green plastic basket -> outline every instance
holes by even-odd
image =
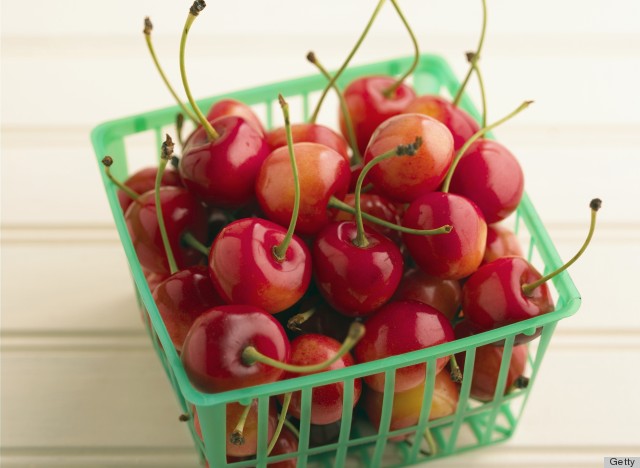
[[[346,368],[264,385],[216,394],[202,394],[191,385],[159,314],[132,245],[116,195],[116,189],[105,176],[100,161],[107,154],[114,158],[113,173],[122,180],[127,176],[127,139],[149,131],[149,144],[145,151],[149,164],[156,162],[165,131],[174,134],[173,124],[179,107],[170,107],[105,123],[94,129],[91,136],[106,192],[133,277],[140,306],[148,316],[149,333],[155,349],[174,390],[182,412],[192,415],[195,407],[200,418],[203,441],[196,435],[192,422],[188,424],[200,457],[214,467],[266,467],[268,463],[289,458],[293,455],[266,456],[268,407],[270,397],[301,389],[302,405],[299,448],[295,455],[298,467],[313,466],[339,467],[348,466],[405,466],[429,461],[504,441],[512,435],[519,421],[557,322],[576,312],[580,304],[579,294],[566,271],[553,279],[551,288],[556,300],[556,311],[529,320],[431,348]],[[263,110],[267,127],[273,126],[273,112],[278,112],[277,95],[281,93],[290,100],[301,102],[299,119],[308,117],[310,96],[325,87],[325,79],[319,75],[290,80],[203,99],[198,103],[205,109],[220,98],[234,98]],[[389,432],[396,369],[421,363],[427,365],[427,381],[424,392],[423,409],[417,426]],[[254,399],[258,399],[258,452],[254,460],[227,464],[225,450],[226,405],[235,402],[248,405]],[[309,448],[311,392],[314,387],[344,381],[344,409],[336,442]],[[528,245],[527,256],[539,270],[549,272],[562,264],[557,252],[526,193],[514,217],[514,228],[524,246]],[[429,421],[430,402],[433,394],[437,358],[466,352],[466,364],[457,411],[452,416]],[[469,398],[475,354],[477,347],[504,340],[504,352],[494,399],[490,402],[481,403]],[[376,373],[385,373],[385,388],[380,429],[377,433],[359,412],[352,412],[353,380]],[[459,85],[448,64],[439,56],[423,55],[413,77],[413,85],[418,93],[454,94]],[[527,388],[503,394],[515,336],[521,333],[532,335],[539,327],[542,331],[539,337],[529,344],[528,373],[530,383]],[[411,57],[349,68],[339,82],[341,87],[358,76],[377,74],[397,75],[409,66]],[[425,455],[421,441],[388,442],[389,438],[402,434],[423,434],[427,429],[433,435],[438,449],[435,455]],[[477,112],[466,95],[461,106],[477,117]]]

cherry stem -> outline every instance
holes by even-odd
[[[253,399],[250,404],[245,407],[236,426],[235,427],[230,436],[230,442],[234,445],[239,446],[244,445],[245,441],[243,432],[246,421],[249,413],[253,404]]]
[[[156,68],[160,75],[165,85],[177,103],[183,111],[192,121],[197,122],[197,118],[186,106],[178,96],[174,89],[169,82],[157,58],[151,39],[151,33],[153,26],[148,16],[144,20],[144,28],[143,33],[144,33],[148,49]]]
[[[207,246],[202,243],[190,232],[187,232],[181,237],[181,241],[186,245],[196,250],[204,255],[208,257],[210,250]]]
[[[304,323],[312,317],[316,312],[316,308],[312,308],[304,312],[300,313],[293,316],[288,320],[287,324],[287,328],[292,331],[302,332],[302,330],[298,326]]]
[[[520,375],[514,380],[512,384],[507,390],[506,394],[512,393],[513,391],[521,389],[526,389],[530,383],[530,379],[524,375]]]
[[[410,36],[414,49],[414,59],[410,68],[393,84],[382,93],[387,98],[393,98],[396,91],[402,84],[415,70],[419,62],[420,54],[419,46],[417,40],[413,31],[401,10],[396,0],[391,0],[391,1],[399,16]]]
[[[454,228],[450,225],[444,225],[438,228],[434,229],[419,230],[398,225],[387,221],[369,214],[363,211],[361,216],[365,219],[371,222],[387,228],[409,234],[420,235],[432,235],[445,234],[451,232]],[[333,196],[329,199],[328,207],[337,209],[351,214],[355,216],[356,212],[355,208],[340,200]]]
[[[196,0],[191,7],[190,11],[184,26],[180,44],[180,70],[184,89],[188,99],[197,116],[197,121],[200,122],[208,136],[209,141],[213,141],[219,138],[219,134],[212,126],[204,115],[195,101],[191,93],[187,78],[184,59],[185,53],[186,40],[191,26],[196,18],[206,5],[203,0]]]
[[[455,357],[455,355],[451,355],[450,360],[450,364],[451,370],[450,374],[451,378],[454,383],[461,383],[463,379],[463,376],[461,370]]]
[[[179,112],[176,116],[176,121],[175,123],[176,127],[176,131],[178,142],[183,149],[184,147],[184,141],[182,137],[182,132],[184,124],[184,114],[180,113]]]
[[[467,52],[467,59],[472,66],[478,80],[479,87],[481,96],[482,108],[482,114],[481,127],[485,127],[487,120],[487,103],[484,82],[480,69],[475,58],[475,53],[471,52]]]
[[[572,259],[556,270],[546,275],[534,282],[529,284],[524,284],[522,287],[523,294],[526,296],[530,296],[535,289],[550,279],[561,273],[571,266],[584,252],[588,246],[593,236],[595,230],[597,213],[601,206],[602,202],[600,199],[596,198],[590,202],[591,218],[589,231],[586,239],[580,249]]]
[[[441,192],[448,193],[453,174],[461,158],[470,146],[477,140],[492,130],[513,117],[529,106],[534,101],[525,101],[515,110],[506,116],[490,125],[482,128],[469,138],[456,154],[443,183]]]
[[[375,157],[364,166],[357,180],[355,190],[355,217],[357,229],[356,237],[353,242],[354,245],[361,248],[366,248],[369,244],[365,234],[361,206],[361,191],[364,180],[369,171],[376,165],[385,160],[397,156],[413,156],[422,144],[422,138],[418,136],[413,143],[405,145],[399,145],[395,148],[380,155]]]
[[[299,212],[300,202],[300,186],[298,169],[293,146],[293,140],[290,123],[289,106],[283,96],[279,93],[278,98],[284,117],[288,151],[293,174],[294,189],[295,191],[292,214],[289,226],[285,236],[281,243],[273,248],[273,254],[278,262],[282,262],[285,258],[286,252],[294,234]]]
[[[337,94],[340,104],[349,141],[349,143],[352,149],[354,158],[358,162],[362,162],[362,157],[359,150],[355,133],[350,113],[349,113],[345,99],[343,94],[339,88],[334,82],[332,87]],[[316,66],[323,76],[331,82],[331,75],[326,69],[318,60],[314,52],[309,52],[307,55],[307,60]]]
[[[121,190],[130,198],[133,200],[137,200],[139,198],[139,194],[134,191],[123,183],[118,180],[111,174],[110,167],[113,163],[113,158],[110,156],[106,156],[102,159],[102,163],[105,168],[105,172],[109,180],[114,184]]]
[[[328,92],[344,71],[364,40],[385,1],[386,0],[379,0],[379,1],[376,7],[363,32],[340,68],[333,76],[326,85],[321,95],[314,111],[309,121],[311,123],[315,123],[317,119],[322,104]]]
[[[428,454],[429,456],[433,456],[437,454],[437,444],[430,429],[428,427],[425,431],[424,436],[425,441],[426,441],[429,448],[429,452]]]
[[[299,439],[300,435],[298,430],[292,422],[287,419],[284,420],[284,425],[294,434],[297,439]]]
[[[486,0],[482,0],[483,17],[481,33],[478,45],[474,54],[474,58],[468,71],[454,98],[453,103],[456,106],[458,106],[465,88],[475,67],[476,63],[480,58],[485,36],[487,20],[487,11]]]
[[[191,416],[187,413],[183,413],[179,415],[179,418],[178,418],[180,422],[188,422],[191,418]]]
[[[158,224],[163,244],[169,265],[170,273],[173,274],[178,271],[177,265],[169,240],[162,210],[160,195],[160,190],[163,173],[173,153],[174,145],[170,136],[166,134],[166,138],[162,145],[161,153],[161,157],[155,180],[154,194]]]
[[[289,392],[284,395],[282,410],[279,416],[278,423],[276,429],[270,442],[267,449],[267,456],[269,456],[274,448],[281,433],[288,410],[292,395],[292,392]]]
[[[288,372],[297,373],[312,373],[324,370],[338,360],[352,349],[365,333],[365,326],[359,322],[353,322],[349,329],[347,337],[335,355],[326,361],[317,364],[302,366],[294,365],[278,361],[268,357],[259,352],[255,347],[251,346],[246,347],[242,354],[242,360],[247,365],[252,365],[257,362],[271,366]]]

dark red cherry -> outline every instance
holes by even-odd
[[[273,316],[260,308],[244,305],[221,305],[208,310],[195,321],[184,342],[181,357],[186,373],[194,387],[201,391],[212,393],[247,387],[277,381],[283,376],[283,370],[258,362],[246,364],[242,356],[247,346],[252,346],[264,355],[281,362],[288,362],[290,355],[290,345],[283,328]]]
[[[201,253],[182,244],[182,236],[188,232],[201,242],[206,241],[207,229],[207,213],[203,206],[184,188],[167,186],[160,189],[160,197],[163,215],[170,244],[180,270],[200,263],[203,257]],[[132,203],[125,214],[125,219],[131,239],[141,265],[145,269],[153,272],[169,274],[170,270],[160,232],[156,210],[155,195],[152,190],[143,194],[137,199],[136,203]]]
[[[272,313],[280,312],[293,305],[305,294],[311,279],[311,256],[307,247],[297,236],[293,237],[282,260],[278,260],[274,254],[274,248],[282,242],[286,235],[286,229],[270,221],[258,218],[245,218],[233,222],[223,228],[212,245],[209,256],[209,269],[212,282],[220,295],[228,303],[254,305]]]
[[[141,194],[154,189],[157,171],[157,167],[148,167],[140,170],[131,175],[124,183],[124,184],[136,193]],[[161,186],[171,186],[182,187],[182,182],[179,173],[173,170],[165,170],[162,176]],[[117,191],[118,200],[124,213],[134,200],[121,190]]]
[[[434,118],[444,124],[450,131],[453,137],[455,151],[459,150],[469,138],[475,134],[480,128],[477,122],[465,111],[443,97],[436,95],[423,95],[417,97],[408,104],[404,111],[406,113],[417,113],[427,115]]]
[[[396,292],[394,296],[394,300],[409,300],[421,302],[429,305],[435,308],[444,314],[449,320],[453,320],[456,315],[461,304],[462,293],[462,289],[459,281],[444,279],[428,276],[420,268],[413,268],[405,272]]]
[[[481,211],[474,203],[461,196],[449,193],[433,192],[420,197],[410,204],[403,217],[403,226],[416,229],[433,229],[448,223],[454,229],[448,234],[429,236],[420,236],[403,233],[405,244],[416,263],[423,271],[429,275],[447,279],[461,279],[473,273],[481,263],[485,251],[487,226]]]
[[[346,315],[355,317],[368,315],[390,299],[398,286],[403,270],[403,260],[399,248],[389,239],[369,228],[364,228],[369,246],[361,247],[354,245],[358,229],[353,221],[328,224],[316,237],[312,250],[314,274],[317,286],[324,298],[337,310]]]
[[[524,176],[520,165],[514,155],[504,146],[497,141],[484,139],[474,142],[460,159],[451,179],[450,192],[459,194],[473,201],[482,211],[487,223],[495,223],[509,216],[517,207],[522,197],[524,189]]]
[[[432,192],[438,188],[444,179],[453,160],[453,139],[450,132],[443,124],[432,118],[421,114],[401,114],[387,120],[378,127],[373,135],[364,155],[365,164],[380,155],[418,137],[422,138],[422,143],[413,156],[407,157],[390,158],[377,164],[368,174],[368,178],[374,185],[378,193],[393,201],[402,202],[409,202],[424,194]]]
[[[210,280],[207,267],[198,265],[177,272],[158,284],[153,293],[153,297],[168,333],[177,351],[180,352],[186,335],[196,319],[205,311],[217,305],[223,304],[222,300],[216,292]]]
[[[390,76],[370,76],[359,78],[351,82],[343,92],[356,137],[360,153],[364,154],[372,134],[380,124],[389,118],[401,113],[415,96],[414,90],[404,83],[399,86],[391,96],[387,97],[384,93],[396,83],[396,79]],[[340,116],[340,126],[342,134],[347,137],[347,132],[344,117],[341,111]],[[403,139],[410,142],[415,136]]]
[[[350,161],[348,145],[345,139],[330,128],[323,125],[312,123],[300,123],[291,125],[292,138],[294,143],[307,142],[322,144],[332,149],[343,156],[348,164]],[[286,132],[285,127],[279,127],[268,132],[266,137],[269,145],[272,151],[278,148],[287,146]]]
[[[210,123],[220,117],[227,116],[237,116],[242,118],[260,134],[263,135],[266,133],[260,120],[251,108],[251,107],[239,101],[228,98],[215,102],[211,107],[206,117]]]
[[[318,334],[306,334],[298,337],[291,342],[291,364],[304,366],[316,364],[326,361],[336,355],[341,346],[340,342],[326,336]],[[343,381],[325,385],[313,388],[312,395],[310,419],[310,423],[321,425],[334,423],[342,418],[344,386]],[[300,420],[302,408],[301,392],[295,392],[292,396],[288,412]],[[331,370],[341,369],[355,364],[352,355],[347,353],[324,370]],[[360,379],[354,379],[353,403],[354,407],[361,395],[362,385]],[[291,373],[286,373],[282,379],[286,379],[309,374]],[[283,398],[279,396],[281,403]]]
[[[354,356],[358,363],[362,363],[410,352],[448,342],[453,341],[454,337],[454,332],[447,318],[435,308],[419,302],[411,301],[399,301],[387,303],[365,321],[366,333],[354,349]],[[413,388],[424,382],[426,377],[425,364],[419,364],[397,369],[396,374],[394,392],[402,392]],[[374,390],[380,392],[384,392],[384,373],[364,377],[365,383]],[[443,369],[449,360],[448,356],[436,360],[436,373]]]
[[[180,162],[180,171],[184,184],[194,195],[208,204],[219,206],[236,207],[249,202],[254,198],[254,186],[259,169],[270,152],[264,136],[257,132],[245,119],[235,116],[224,116],[210,123],[220,136],[212,141],[203,128],[199,127],[189,139],[185,146]]]
[[[293,146],[298,169],[301,195],[299,215],[296,226],[296,234],[315,234],[330,222],[330,213],[327,206],[332,195],[340,199],[346,195],[350,177],[349,167],[344,157],[326,146],[316,143],[295,143]],[[272,152],[262,166],[256,184],[256,194],[261,207],[269,219],[283,226],[288,226],[292,216],[295,193],[293,174],[288,149],[282,146]]]

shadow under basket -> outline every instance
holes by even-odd
[[[576,312],[580,304],[579,294],[567,272],[557,275],[549,286],[556,302],[555,311],[532,319],[438,346],[334,371],[330,371],[274,383],[215,394],[203,394],[191,385],[156,307],[130,239],[113,185],[106,177],[100,161],[107,154],[115,160],[111,172],[122,181],[135,168],[156,164],[165,132],[175,136],[176,106],[124,118],[99,125],[92,132],[92,141],[107,195],[135,284],[137,297],[154,347],[175,392],[181,412],[190,416],[188,425],[200,457],[212,467],[265,467],[270,463],[295,458],[298,467],[388,466],[397,467],[422,463],[504,441],[514,434],[557,322]],[[203,99],[198,103],[204,110],[220,98],[234,98],[252,106],[268,128],[282,123],[276,95],[281,92],[290,103],[293,122],[306,119],[326,81],[319,75],[290,80]],[[272,397],[301,390],[302,408],[299,424],[299,449],[295,453],[267,457],[269,404]],[[516,212],[509,219],[529,259],[539,271],[549,272],[562,265],[557,252],[526,193]],[[396,369],[411,365],[426,365],[427,380],[424,389],[422,411],[416,425],[397,431],[389,431]],[[255,398],[258,403],[258,431],[257,454],[250,459],[229,463],[226,456],[226,406],[231,403],[250,404]],[[436,359],[458,353],[465,353],[465,368],[457,411],[448,417],[429,420],[430,403],[434,390]],[[310,443],[310,413],[312,388],[335,382],[344,382],[342,418],[330,441],[321,445]],[[470,397],[474,359],[478,346],[504,341],[503,357],[494,398],[488,402],[478,402]],[[459,85],[448,64],[439,56],[423,55],[411,81],[418,94],[454,95]],[[354,380],[377,373],[386,375],[380,429],[376,432],[359,409],[352,411]],[[528,344],[527,388],[504,392],[515,337],[520,333],[530,335],[539,332],[540,336]],[[411,57],[349,68],[337,83],[342,86],[359,76],[381,74],[397,76],[410,65]],[[477,118],[478,113],[465,95],[460,105]],[[201,439],[193,424],[193,410],[198,412],[202,435]],[[430,433],[436,446],[435,452],[425,441],[425,433]],[[337,112],[335,104],[331,109],[331,124],[335,124]],[[402,443],[389,441],[401,434],[408,435]]]

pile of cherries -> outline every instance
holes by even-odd
[[[524,175],[514,155],[498,141],[482,138],[487,132],[527,106],[528,102],[492,125],[480,124],[457,105],[463,90],[451,101],[437,95],[419,95],[405,81],[419,60],[401,77],[363,76],[350,83],[342,94],[334,83],[349,61],[332,77],[312,53],[307,57],[329,81],[324,94],[334,88],[340,96],[340,132],[315,122],[322,99],[309,122],[290,122],[287,102],[280,96],[285,126],[267,131],[249,105],[230,99],[219,100],[204,116],[192,98],[185,71],[184,56],[187,33],[205,4],[197,0],[190,9],[181,44],[181,69],[184,89],[192,108],[178,101],[184,110],[176,124],[181,157],[174,156],[175,144],[169,135],[164,143],[159,167],[143,169],[121,183],[110,174],[111,157],[103,159],[109,178],[120,187],[118,196],[135,250],[160,314],[193,386],[203,392],[222,392],[355,365],[434,346],[550,312],[555,308],[546,281],[558,272],[543,276],[523,257],[516,235],[498,223],[515,211],[523,194]],[[396,371],[390,431],[417,425],[420,416],[426,376],[425,365],[413,365]],[[300,391],[272,398],[269,414],[269,454],[295,453],[298,446],[296,422],[302,413]],[[227,404],[227,456],[230,461],[255,455],[257,448],[257,400],[247,405]],[[465,354],[438,359],[430,419],[455,413]],[[504,348],[493,344],[477,348],[470,395],[481,402],[493,399]],[[338,424],[343,414],[344,382],[313,388],[310,419],[313,428]],[[361,406],[374,426],[380,425],[385,382],[383,373],[354,380],[352,404]],[[536,336],[521,336],[514,347],[504,392],[526,385],[526,342]],[[145,20],[145,36],[153,58],[158,65],[151,41],[151,22]],[[197,126],[183,141],[183,115]],[[469,74],[478,73],[479,48],[470,58]],[[600,200],[593,200],[590,240]],[[269,466],[296,466],[293,458]],[[198,413],[188,414],[200,434]],[[363,39],[382,5],[380,1],[364,33]],[[395,1],[391,0],[400,17],[407,23]]]

